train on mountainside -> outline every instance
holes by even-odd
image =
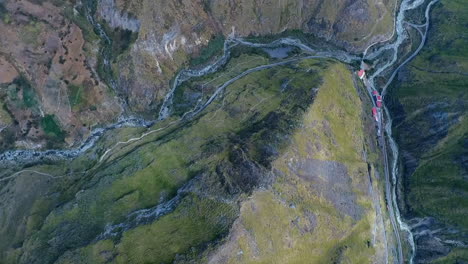
[[[373,98],[378,108],[382,108],[382,99],[381,95],[379,95],[378,91],[374,90],[375,91],[372,91]]]

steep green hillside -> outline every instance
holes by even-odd
[[[468,7],[464,1],[457,0],[453,1],[442,1],[435,6],[432,16],[433,18],[426,45],[415,59],[399,73],[391,88],[392,110],[395,119],[394,128],[402,157],[404,180],[404,196],[406,204],[405,212],[413,225],[422,219],[416,218],[432,217],[415,229],[418,251],[418,257],[422,260],[429,261],[450,253],[453,257],[445,258],[446,263],[454,263],[457,258],[467,260],[468,250],[451,250],[457,247],[454,241],[467,245],[468,223],[467,219],[468,211],[468,166],[468,97],[467,93],[468,81],[468,39],[465,34],[468,23]],[[420,233],[428,229],[433,231],[440,230],[431,235]]]
[[[380,232],[379,214],[375,212],[373,197],[369,187],[371,174],[374,170],[374,164],[366,158],[364,152],[375,153],[374,141],[365,132],[369,121],[348,70],[341,65],[335,65],[326,75],[315,100],[302,119],[302,126],[295,131],[291,143],[280,157],[273,162],[271,173],[275,180],[271,188],[256,190],[251,197],[242,204],[240,217],[236,221],[226,242],[206,259],[210,263],[385,263],[385,243]]]
[[[204,110],[193,118],[178,119],[185,112],[214,93],[215,89],[247,69],[272,62],[263,52],[239,53],[218,73],[192,80],[181,86],[175,97],[175,116],[150,128],[125,128],[111,132],[85,155],[72,161],[32,166],[0,186],[0,207],[3,213],[0,234],[1,263],[163,263],[213,260],[224,252],[240,221],[255,237],[247,237],[236,246],[243,248],[248,243],[256,243],[260,260],[266,263],[273,259],[288,261],[303,260],[311,256],[316,263],[330,260],[379,261],[384,259],[384,223],[374,207],[380,204],[377,182],[373,182],[377,196],[369,193],[369,175],[375,171],[366,154],[375,158],[376,148],[370,139],[366,140],[363,130],[370,125],[358,95],[349,70],[343,65],[331,60],[304,60],[251,73],[230,85]],[[279,253],[273,256],[267,252],[273,247]],[[282,229],[288,230],[288,237],[284,241]],[[245,248],[246,260],[251,253]],[[238,254],[233,250],[228,254]]]
[[[174,258],[175,254],[184,253],[193,246],[200,246],[226,232],[237,213],[235,197],[259,185],[271,161],[284,146],[286,137],[295,126],[302,113],[312,103],[314,92],[312,88],[319,86],[321,73],[331,62],[313,62],[307,67],[280,67],[254,73],[240,80],[226,90],[222,100],[216,100],[203,112],[193,120],[184,120],[168,126],[169,121],[155,125],[153,132],[161,129],[159,133],[151,134],[134,144],[119,147],[100,164],[96,155],[84,156],[67,164],[33,167],[2,187],[1,207],[5,209],[0,239],[2,259],[8,263],[52,263],[66,251],[85,246],[95,240],[108,224],[116,224],[128,220],[126,216],[133,211],[166,202],[173,198],[179,188],[191,179],[194,185],[201,184],[206,187],[189,188],[177,202],[175,211],[149,226],[143,226],[113,238],[115,243],[122,241],[120,259],[125,262],[125,258],[137,260],[141,255],[138,250],[142,245],[160,247],[161,243],[166,246],[165,250],[146,256],[151,259],[160,259],[165,262]],[[105,149],[114,145],[117,138],[125,139],[138,132],[133,129],[124,129],[109,137],[98,146],[98,153],[103,154]],[[247,55],[234,60],[227,66],[225,75],[247,62],[262,59]],[[52,180],[33,171],[45,173],[61,177]],[[281,86],[288,78],[292,78],[287,90],[282,90]],[[30,180],[39,181],[31,192]],[[162,235],[154,236],[150,232],[167,232],[166,236]],[[134,235],[142,240],[140,245],[134,241]],[[22,192],[30,192],[30,196],[24,198]],[[145,228],[152,229],[142,233]],[[209,215],[217,210],[218,214]],[[149,234],[146,238],[140,234]]]

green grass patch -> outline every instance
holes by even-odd
[[[78,107],[83,104],[84,100],[84,87],[81,85],[70,85],[68,86],[69,92],[69,101],[72,108],[74,109]]]
[[[325,75],[323,85],[318,93],[316,101],[312,107],[315,110],[306,116],[306,122],[310,122],[314,120],[321,123],[312,130],[312,133],[321,139],[320,142],[324,145],[323,152],[319,150],[313,154],[319,159],[328,159],[343,162],[349,161],[352,162],[361,160],[359,152],[363,144],[363,134],[361,120],[361,111],[362,107],[361,102],[357,94],[351,78],[349,76],[349,71],[343,66],[335,67]],[[300,149],[305,154],[309,152],[305,144]],[[301,137],[297,140],[309,140]]]
[[[433,264],[453,264],[464,263],[468,262],[468,250],[466,249],[454,249],[446,256],[435,260],[429,263]]]
[[[129,49],[131,45],[135,42],[138,36],[138,33],[133,32],[129,30],[115,29],[114,28],[112,35],[113,44],[112,49],[112,54],[116,55],[120,55]]]
[[[6,106],[6,104],[1,101],[0,102],[0,124],[5,125],[10,125],[13,121],[11,116]]]
[[[46,134],[55,138],[59,139],[63,139],[65,135],[65,131],[64,133],[56,120],[54,115],[46,115],[42,118],[41,123],[41,125],[43,128]]]
[[[173,262],[176,255],[185,253],[191,248],[194,250],[203,244],[218,238],[221,233],[225,233],[234,220],[237,214],[236,206],[223,203],[214,200],[202,198],[195,196],[188,196],[178,207],[173,213],[164,217],[150,225],[139,227],[126,233],[118,247],[118,256],[115,263],[151,263],[160,264]]]
[[[21,31],[20,32],[20,37],[25,43],[37,46],[38,44],[39,35],[41,34],[44,29],[44,25],[41,21],[32,20],[27,24],[23,26]]]
[[[9,16],[8,11],[6,8],[4,3],[2,2],[0,2],[0,18],[1,20],[5,20],[6,17]]]
[[[186,112],[194,108],[199,99],[205,100],[212,94],[214,90],[222,85],[229,80],[249,69],[260,65],[267,64],[269,61],[266,57],[254,54],[238,54],[238,56],[233,56],[225,67],[216,73],[205,75],[207,76],[192,79],[180,85],[176,90],[174,94],[174,103],[173,110],[175,115],[181,116]]]
[[[468,122],[465,121],[452,130],[442,142],[430,152],[426,153],[422,158],[418,167],[410,179],[409,194],[408,201],[417,214],[421,216],[431,215],[447,223],[466,229],[468,226],[468,220],[466,216],[468,213],[468,184],[463,176],[466,172],[462,163],[463,157],[468,155],[466,148],[466,138],[468,138]]]
[[[12,82],[17,86],[10,89],[10,97],[13,101],[14,100],[18,98],[14,93],[15,89],[13,88],[17,88],[16,89],[17,92],[20,88],[22,92],[22,96],[23,100],[22,103],[25,107],[30,108],[34,108],[38,106],[38,103],[36,94],[33,88],[30,83],[25,77],[21,75],[21,76],[17,78]]]
[[[190,64],[191,66],[195,66],[200,65],[206,63],[215,56],[221,54],[223,50],[224,44],[225,39],[223,35],[219,34],[220,35],[214,35],[212,39],[210,41],[207,46],[202,48],[199,56],[195,57],[190,60]]]
[[[80,28],[83,34],[83,38],[84,38],[86,42],[91,43],[95,42],[99,40],[99,37],[97,33],[96,34],[92,25],[87,19],[84,14],[84,12],[85,12],[83,8],[78,8],[78,14],[74,13],[73,7],[70,6],[66,8],[64,12],[67,17],[75,24]]]

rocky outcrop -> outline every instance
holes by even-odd
[[[121,28],[127,30],[133,31],[134,32],[138,32],[140,27],[140,22],[136,19],[131,17],[129,13],[121,11],[116,5],[114,0],[100,0],[99,3],[98,9],[97,11],[100,17],[101,17],[108,23],[110,27],[115,28]]]

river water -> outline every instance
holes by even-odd
[[[383,75],[389,69],[394,68],[385,85],[381,88],[384,99],[390,84],[400,69],[413,59],[422,49],[426,41],[430,20],[430,11],[432,7],[439,0],[434,0],[430,1],[425,10],[425,20],[426,18],[424,33],[418,30],[421,34],[421,42],[417,49],[401,63],[397,65],[399,48],[408,37],[405,27],[405,23],[406,12],[414,9],[428,2],[423,0],[406,1],[404,0],[401,4],[395,23],[396,33],[396,40],[392,43],[384,46],[368,55],[364,55],[366,59],[375,59],[385,51],[390,50],[393,52],[392,59],[375,71],[369,78],[369,83],[373,89],[377,88],[375,83],[375,79]],[[392,180],[391,185],[392,198],[389,202],[394,209],[394,213],[400,230],[408,233],[408,242],[411,248],[409,263],[413,264],[416,253],[416,247],[413,234],[410,227],[403,219],[400,213],[397,201],[397,189],[399,177],[398,164],[399,153],[397,144],[392,135],[392,119],[387,107],[383,106],[386,117],[385,129],[392,154],[391,172]],[[398,261],[403,264],[403,258]]]

